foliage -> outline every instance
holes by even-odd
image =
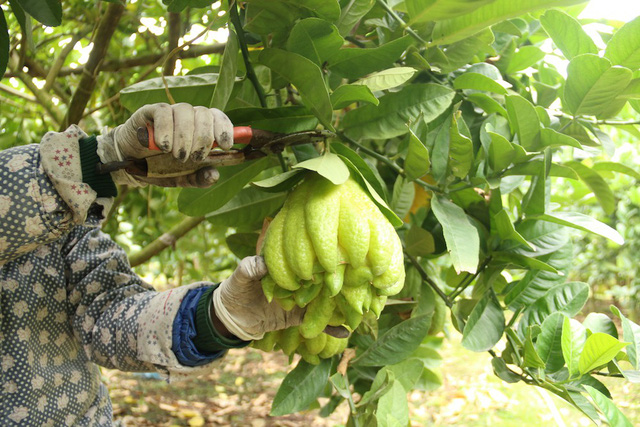
[[[229,248],[239,257],[253,251],[263,217],[272,216],[284,199],[281,193],[297,183],[304,160],[333,153],[332,162],[315,170],[332,180],[347,168],[396,227],[405,245],[407,280],[400,296],[389,300],[379,320],[366,319],[350,338],[350,350],[315,368],[301,362],[284,381],[274,403],[273,413],[282,414],[314,405],[317,397],[331,397],[321,413],[329,414],[345,399],[352,410],[349,425],[407,425],[407,393],[413,389],[431,390],[441,383],[438,367],[443,315],[450,315],[452,326],[462,333],[465,349],[490,352],[495,375],[507,382],[522,382],[543,388],[574,405],[597,424],[601,418],[616,426],[628,423],[597,376],[611,376],[638,382],[640,327],[615,308],[611,309],[623,326],[619,337],[610,315],[602,314],[576,320],[591,292],[587,283],[567,280],[574,255],[569,231],[590,232],[620,244],[623,240],[612,219],[608,225],[586,215],[579,203],[588,195],[606,216],[631,215],[608,184],[619,173],[637,178],[637,172],[611,159],[616,149],[608,133],[615,124],[637,136],[632,108],[639,107],[640,18],[601,36],[607,47],[601,50],[576,20],[578,0],[389,1],[379,0],[250,0],[221,10],[202,0],[173,0],[167,6],[188,24],[232,25],[235,31],[223,55],[185,59],[180,64],[189,74],[167,78],[169,91],[176,100],[223,108],[235,124],[286,132],[322,127],[336,131],[337,137],[319,145],[290,147],[281,155],[279,167],[272,158],[222,170],[223,184],[211,189],[192,189],[163,193],[187,215],[208,218],[215,227],[202,228],[205,243],[228,233]],[[140,19],[165,14],[161,5],[127,4],[108,52],[117,73],[98,72],[95,94],[86,109],[108,108],[85,119],[85,128],[118,123],[127,115],[113,97],[130,109],[142,102],[168,100],[164,84],[146,79],[157,76],[163,57],[148,64],[148,70],[126,67],[126,57],[157,49],[157,40],[141,27]],[[22,120],[7,120],[2,106],[3,147],[29,128],[28,139],[50,126],[60,126],[79,76],[41,73],[45,87],[33,85],[32,76],[47,59],[45,31],[21,31],[17,2],[11,2],[13,14],[5,13],[12,36],[9,69],[23,91],[9,100],[21,109]],[[112,219],[133,223],[144,217],[148,228],[135,225],[147,243],[155,232],[181,222],[177,214],[163,209],[161,219],[145,215],[143,207],[163,200],[155,188],[144,201],[141,189]],[[62,16],[80,18],[63,22],[56,35],[80,32],[79,44],[102,15],[99,9],[73,14],[84,5],[79,1],[66,4]],[[554,66],[548,55],[568,59],[566,72]],[[61,61],[77,61],[80,54],[72,48]],[[219,266],[226,255],[218,251],[209,262]],[[194,263],[193,279],[209,264]],[[573,189],[573,197],[557,197],[568,186]],[[550,54],[544,50],[550,40],[557,49]],[[183,247],[171,252],[188,254],[194,249]],[[231,224],[229,212],[238,212]]]

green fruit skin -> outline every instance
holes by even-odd
[[[369,219],[370,237],[370,243],[368,255],[369,263],[374,276],[381,276],[390,266],[394,248],[393,241],[394,235],[397,239],[397,234],[390,223],[383,217],[381,213],[377,212],[378,213]]]
[[[364,202],[362,197],[362,191],[358,185],[354,182],[356,189],[347,181],[342,192],[339,218],[338,239],[340,244],[347,252],[350,263],[355,269],[365,264],[370,242],[369,222],[363,219],[363,213],[362,206]]]
[[[306,346],[302,345],[298,347],[297,351],[307,363],[314,365],[318,365],[320,363],[320,359],[318,355],[316,354],[310,354],[307,349]]]
[[[263,292],[266,298],[269,303],[272,301],[274,295],[274,291],[276,286],[275,282],[271,276],[267,274],[267,275],[262,278],[261,283]]]
[[[313,180],[315,184],[312,190],[313,196],[309,198],[305,207],[305,212],[306,228],[313,245],[317,259],[326,271],[332,273],[335,271],[338,260],[338,232],[340,207],[339,186],[334,185],[329,181],[323,178],[319,177]]]
[[[380,290],[391,288],[382,294],[379,290],[378,294],[383,295],[394,295],[399,292],[404,284],[405,273],[402,247],[398,237],[395,235],[393,241],[393,252],[390,260],[391,262],[389,267],[381,276],[374,277],[372,285]],[[396,290],[392,293],[391,289]]]
[[[288,296],[290,297],[280,298],[276,297],[274,298],[276,302],[277,303],[281,306],[283,310],[287,311],[291,311],[296,305],[296,303],[292,296]]]
[[[257,340],[252,343],[252,346],[257,349],[267,352],[271,352],[273,349],[277,340],[278,340],[280,331],[271,331],[266,333],[261,340]]]
[[[331,318],[328,323],[329,326],[340,326],[346,323],[346,319],[344,315],[340,310],[340,309],[336,307],[333,313]]]
[[[327,334],[321,332],[321,334],[311,339],[306,340],[305,345],[307,350],[310,354],[315,355],[319,354],[325,347],[327,340]]]
[[[324,348],[319,354],[320,359],[326,359],[343,352],[346,347],[348,343],[348,338],[337,338],[328,335],[326,339],[326,343]]]
[[[305,216],[304,209],[309,193],[309,183],[303,183],[291,193],[285,204],[288,208],[283,233],[284,245],[283,243],[284,255],[292,271],[300,278],[304,280],[311,280],[312,278],[315,255],[314,249],[305,227]]]
[[[357,328],[362,321],[363,315],[354,310],[347,302],[345,298],[342,294],[338,294],[335,298],[336,303],[342,313],[346,319],[346,323],[353,331]]]
[[[303,320],[300,326],[300,333],[304,338],[309,339],[316,337],[321,333],[328,324],[332,317],[335,306],[334,298],[329,298],[328,291],[324,288],[320,295],[308,304]]]
[[[267,230],[265,237],[263,251],[265,262],[271,276],[280,287],[293,291],[299,288],[300,284],[291,269],[283,255],[283,233],[287,209],[283,208],[276,216]]]
[[[377,318],[379,318],[381,313],[383,310],[385,306],[388,296],[372,295],[372,298],[369,309],[375,314]]]
[[[374,278],[373,274],[370,268],[365,265],[355,268],[350,265],[345,268],[344,285],[346,287],[358,287],[363,286],[370,283]]]
[[[368,297],[370,303],[370,293],[369,286],[365,284],[365,285],[357,287],[343,287],[341,293],[344,297],[348,305],[356,312],[361,315],[363,314],[363,304]]]
[[[316,284],[309,282],[307,282],[299,289],[292,295],[296,303],[299,307],[303,308],[311,301],[316,298],[322,289],[322,284]]]
[[[289,356],[293,354],[300,345],[301,341],[301,337],[299,331],[299,327],[295,326],[286,329],[282,331],[278,343],[280,347],[285,354]]]
[[[338,294],[342,288],[343,284],[346,265],[344,264],[337,264],[335,272],[331,273],[324,273],[324,282],[325,286],[329,291],[330,296],[334,296]]]

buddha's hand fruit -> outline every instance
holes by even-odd
[[[359,326],[364,314],[371,310],[378,318],[384,307],[387,297],[399,293],[404,284],[405,274],[401,242],[394,228],[357,182],[350,178],[343,185],[335,185],[316,173],[309,173],[305,180],[293,190],[267,230],[262,250],[269,273],[262,282],[266,299],[273,299],[286,310],[302,306],[306,311],[300,327],[290,328],[265,338],[271,342],[256,342],[254,346],[263,350],[280,349],[290,357],[296,351],[309,363],[319,363],[320,359],[330,357],[343,351],[349,338],[336,338],[323,333],[328,324],[332,327],[345,325],[352,330]]]

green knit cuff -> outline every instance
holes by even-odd
[[[198,302],[196,309],[195,328],[196,326],[196,336],[193,341],[197,349],[202,352],[207,352],[211,353],[232,348],[241,348],[247,346],[251,342],[241,340],[237,338],[233,339],[227,338],[218,333],[213,324],[210,311],[211,302],[214,290],[220,285],[216,284],[203,293]]]
[[[94,136],[79,139],[79,148],[82,176],[82,181],[90,186],[97,193],[97,197],[115,197],[117,194],[117,188],[110,174],[98,174],[96,166],[101,161],[97,153],[97,138]]]

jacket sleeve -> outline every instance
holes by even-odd
[[[173,350],[174,321],[184,299],[190,290],[213,285],[207,281],[160,292],[155,291],[131,270],[125,253],[119,246],[97,228],[78,226],[69,235],[63,248],[73,329],[88,358],[102,366],[129,371],[143,371],[156,370],[172,381],[211,371],[211,364],[189,367],[180,363]],[[213,358],[223,356],[222,352]]]
[[[7,262],[33,250],[39,246],[59,239],[76,225],[87,223],[90,211],[95,211],[98,215],[91,217],[99,219],[92,225],[97,226],[100,218],[106,214],[112,203],[112,198],[99,197],[89,184],[83,182],[80,141],[87,136],[77,126],[72,126],[64,132],[49,132],[43,138],[41,143],[17,147],[0,151],[0,266]]]

